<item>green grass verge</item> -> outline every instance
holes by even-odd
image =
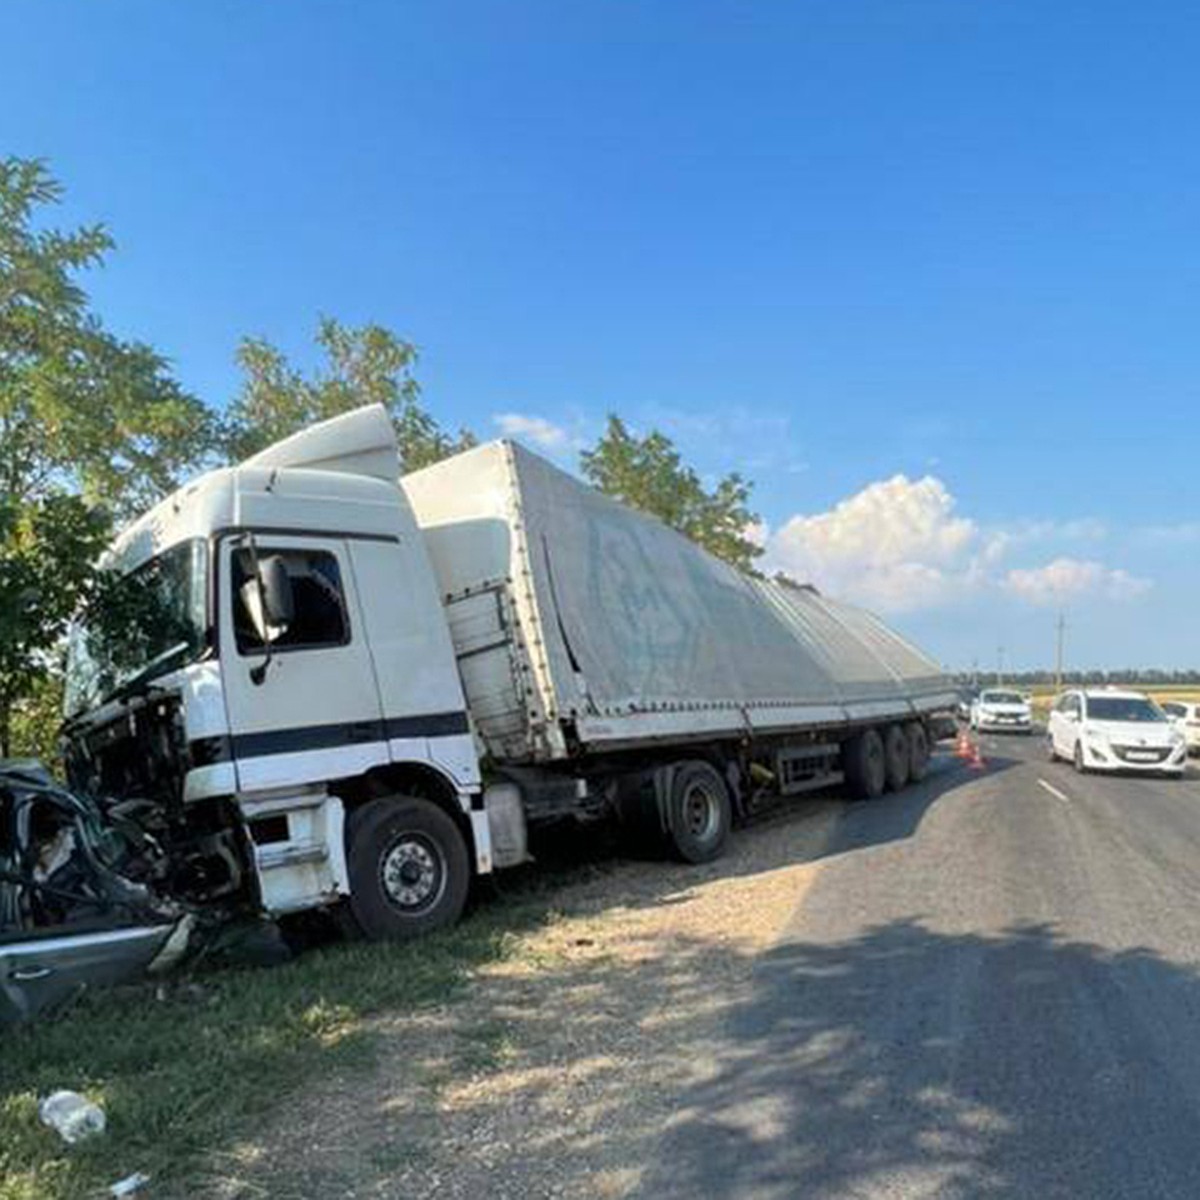
[[[505,900],[492,900],[456,928],[407,945],[340,944],[309,952],[281,967],[206,972],[189,981],[172,981],[162,995],[150,984],[85,997],[66,1013],[28,1026],[0,1031],[0,1200],[56,1200],[97,1194],[119,1178],[139,1169],[154,1177],[154,1194],[185,1194],[205,1155],[235,1143],[303,1081],[331,1069],[373,1062],[373,1046],[363,1018],[381,1010],[404,1011],[447,999],[460,987],[474,967],[509,956],[519,943],[519,933],[550,916],[542,887]],[[105,1135],[71,1148],[37,1121],[37,1098],[60,1087],[79,1091],[104,1104],[109,1124]],[[503,1051],[487,1038],[479,1051],[490,1056]]]

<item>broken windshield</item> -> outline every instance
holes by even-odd
[[[174,546],[125,575],[106,573],[89,608],[73,626],[69,636],[65,706],[68,717],[100,702],[117,689],[160,674],[196,656],[207,642],[207,551],[203,539],[193,539]]]

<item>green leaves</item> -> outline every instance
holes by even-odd
[[[91,565],[102,550],[110,529],[104,515],[86,505],[79,496],[56,494],[21,503],[8,496],[0,501],[0,757],[10,753],[9,718],[18,698],[37,692],[54,670],[57,649],[72,615],[85,594],[92,576]]]
[[[389,411],[396,426],[403,471],[420,468],[475,444],[474,436],[465,431],[449,436],[419,403],[420,388],[411,371],[417,359],[416,347],[376,323],[352,328],[332,318],[321,318],[315,339],[327,363],[309,379],[294,369],[279,350],[264,339],[244,339],[236,355],[245,377],[240,395],[229,408],[224,439],[229,460],[236,462],[312,423],[367,404],[380,403]]]
[[[173,487],[216,449],[217,424],[211,412],[172,379],[165,360],[145,345],[115,338],[90,311],[77,273],[100,263],[114,243],[102,225],[66,231],[45,228],[42,210],[58,201],[63,191],[40,160],[0,159],[0,725],[0,751],[9,748],[9,715],[17,698],[35,690],[52,673],[59,641],[90,580],[92,565],[108,536],[113,519],[136,514]]]
[[[706,490],[693,469],[684,464],[678,451],[666,436],[655,430],[642,439],[631,433],[619,417],[609,415],[606,432],[592,449],[581,453],[581,467],[586,478],[600,490],[644,512],[654,515],[720,558],[747,572],[762,551],[746,534],[758,518],[749,508],[750,485],[734,472],[721,480],[713,491]]]

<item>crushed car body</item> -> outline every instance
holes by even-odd
[[[39,762],[0,760],[0,1022],[26,1019],[67,1000],[84,988],[117,983],[148,971],[163,971],[187,954],[196,921],[194,913],[159,890],[168,864],[159,843],[115,804],[107,805],[59,785]]]

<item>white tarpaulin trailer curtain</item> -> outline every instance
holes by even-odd
[[[402,482],[427,541],[440,586],[447,598],[507,579],[545,715],[590,719],[594,731],[610,730],[614,718],[724,710],[728,727],[788,724],[807,716],[820,723],[938,707],[951,702],[951,685],[936,664],[870,614],[799,587],[750,578],[709,555],[665,525],[613,501],[515,443],[496,441],[407,476]],[[676,719],[651,733],[660,737],[684,729]],[[722,726],[714,714],[695,725],[714,731]]]

